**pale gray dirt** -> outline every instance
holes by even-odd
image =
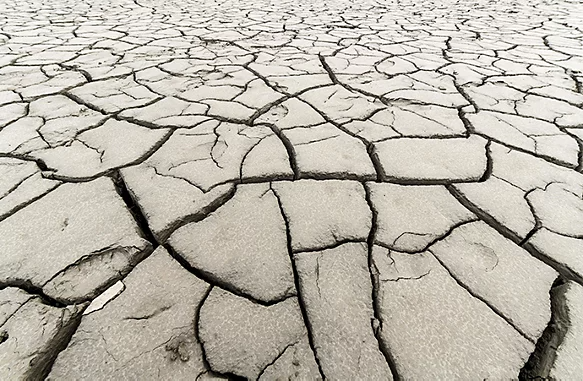
[[[127,0],[0,0],[0,379],[161,379],[437,380],[579,378],[583,356],[583,3],[569,0],[362,0],[193,1]]]

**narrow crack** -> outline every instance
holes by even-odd
[[[299,254],[319,252],[333,249],[348,243],[365,243],[365,241],[356,239],[351,239],[336,239],[334,243],[332,244],[315,247],[306,248],[293,251],[293,254]]]
[[[379,350],[383,355],[391,371],[394,381],[400,381],[401,377],[397,371],[396,362],[387,344],[380,335],[380,331],[382,331],[383,321],[380,311],[380,304],[381,302],[379,293],[380,287],[380,281],[378,271],[373,259],[373,250],[375,242],[376,233],[378,226],[378,213],[372,201],[370,190],[367,185],[363,183],[362,185],[365,191],[365,198],[372,215],[371,228],[367,241],[368,255],[368,264],[371,283],[372,294],[371,295],[374,319],[371,323],[373,329],[373,333],[378,343]],[[374,320],[378,325],[375,330]]]
[[[288,349],[298,344],[301,339],[297,341],[289,344],[269,363],[263,368],[259,374],[256,379],[259,380],[263,375],[268,368],[273,365],[286,353]]]
[[[195,311],[193,322],[193,327],[194,335],[197,341],[200,345],[201,351],[201,356],[205,369],[206,369],[216,375],[224,377],[226,379],[236,381],[241,380],[245,380],[244,378],[237,375],[233,374],[220,373],[213,370],[209,362],[204,345],[204,343],[200,336],[200,324],[201,310],[209,296],[211,292],[215,286],[209,283],[209,286],[203,297],[197,307]]]
[[[54,191],[61,185],[60,183],[55,185],[56,186],[52,188],[47,191],[24,202],[12,208],[5,213],[1,214],[0,215],[0,222],[13,215],[19,211],[19,210],[23,209]]]
[[[290,258],[294,279],[298,302],[307,331],[309,344],[317,364],[319,372],[323,380],[327,380],[323,371],[320,360],[316,351],[313,336],[313,330],[310,322],[308,316],[305,304],[304,304],[300,290],[300,279],[294,259],[294,254],[292,248],[292,244],[290,226],[288,217],[285,212],[282,201],[277,193],[270,184],[270,189],[276,198],[280,212],[285,223],[287,242],[288,253]]]
[[[145,315],[140,316],[136,316],[124,317],[123,320],[147,320],[156,316],[170,309],[172,307],[168,306],[163,306],[161,307],[160,307],[154,311]]]
[[[169,226],[157,233],[158,241],[162,244],[164,244],[174,231],[190,223],[202,221],[222,206],[234,196],[236,191],[236,187],[232,187],[231,189],[215,199],[206,206],[196,213],[187,215],[180,218],[179,220],[175,221]]]
[[[417,254],[422,253],[426,251],[432,246],[437,243],[446,240],[450,236],[451,236],[456,229],[462,226],[476,222],[481,220],[477,217],[464,221],[458,222],[449,227],[449,229],[444,233],[437,236],[428,243],[421,249],[417,250],[411,250],[399,248],[399,249],[392,247],[398,238],[393,242],[393,245],[389,245],[381,242],[374,241],[374,244],[378,246],[383,247],[387,249],[409,254]],[[407,233],[412,234],[425,235],[421,233],[417,233],[405,232],[399,236],[399,237]]]
[[[483,174],[478,179],[474,178],[458,179],[441,178],[429,179],[405,178],[393,176],[383,175],[381,181],[401,185],[424,186],[430,185],[434,185],[451,186],[452,184],[475,183],[482,181],[481,179],[487,175],[487,167]]]
[[[535,152],[525,149],[521,147],[499,139],[481,132],[475,132],[472,134],[480,136],[486,139],[490,142],[494,142],[510,150],[520,152],[528,155],[562,167],[571,169],[575,169],[579,168],[579,164],[575,165],[571,163],[565,162],[548,155],[537,153],[535,148]],[[544,135],[534,135],[532,136],[526,135],[524,136],[534,141],[536,147],[537,142],[534,138],[538,136],[546,136]],[[580,148],[578,155],[582,159],[578,161],[583,164],[583,154]],[[577,143],[583,148],[583,143]]]
[[[46,171],[50,170],[48,166],[46,164],[42,159],[30,156],[28,154],[8,153],[0,153],[0,158],[11,158],[35,163],[41,171]]]
[[[204,304],[208,298],[214,286],[210,284],[207,289],[200,302],[196,308],[193,321],[193,328],[195,336],[197,342],[201,344],[202,358],[204,364],[206,368],[210,370],[211,367],[207,359],[206,351],[205,351],[202,340],[201,340],[199,331],[201,310]]]
[[[485,305],[508,324],[512,327],[523,337],[530,342],[534,344],[534,340],[531,338],[519,327],[509,318],[504,315],[503,312],[494,306],[484,298],[471,290],[471,288],[461,281],[458,277],[454,275],[452,271],[441,261],[437,255],[435,255],[430,249],[426,251],[428,251],[440,264],[448,273],[453,280],[462,288],[468,292],[471,296],[485,304]]]
[[[515,233],[497,221],[490,215],[481,209],[475,204],[470,201],[462,192],[452,185],[446,185],[446,189],[467,209],[476,215],[490,226],[496,230],[505,237],[517,244],[520,244],[521,238]]]
[[[174,259],[184,268],[198,278],[212,285],[228,291],[239,297],[241,297],[255,304],[262,306],[271,306],[296,296],[295,294],[287,294],[273,300],[265,301],[257,299],[243,290],[236,287],[228,282],[221,279],[211,272],[192,266],[170,243],[164,243],[163,246]]]
[[[265,136],[261,138],[251,146],[243,156],[239,167],[239,182],[243,182],[244,175],[243,177],[243,171],[245,164],[245,162],[254,149],[265,140],[265,139],[270,136]]]

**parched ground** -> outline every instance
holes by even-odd
[[[0,0],[0,380],[198,379],[470,380],[548,377],[563,380],[580,380],[583,372],[583,5],[580,1],[475,0],[442,1],[334,0],[180,0]]]

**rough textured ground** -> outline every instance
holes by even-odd
[[[549,0],[323,1],[57,0],[0,0],[0,379],[161,379],[166,380],[223,378],[376,380],[503,379],[546,377],[577,379],[583,372],[583,5],[579,1]]]

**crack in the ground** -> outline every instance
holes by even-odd
[[[12,287],[20,289],[24,291],[28,294],[38,297],[41,302],[46,305],[58,308],[62,308],[68,305],[45,294],[41,287],[32,283],[30,280],[24,279],[8,279],[0,282],[0,290],[7,288]]]
[[[520,372],[519,376],[519,380],[523,381],[530,380],[544,380],[548,379],[550,370],[554,363],[556,356],[556,352],[563,341],[571,323],[568,309],[566,304],[565,295],[568,285],[563,279],[559,277],[555,281],[550,291],[551,313],[551,318],[546,328],[537,342],[534,351]]]
[[[313,335],[313,331],[306,309],[306,307],[302,299],[300,284],[301,281],[298,272],[294,259],[294,253],[292,247],[292,240],[290,226],[288,217],[286,214],[280,197],[271,185],[270,188],[276,198],[280,212],[285,224],[287,243],[287,247],[293,273],[298,302],[306,329],[308,334],[308,338],[309,344],[314,356],[320,374],[323,380],[327,380],[323,371],[322,366],[315,347]]]
[[[221,279],[211,272],[203,269],[195,267],[191,264],[169,243],[166,243],[162,245],[179,264],[193,275],[209,284],[226,290],[255,304],[262,306],[271,306],[279,303],[296,296],[295,294],[287,294],[280,297],[265,301],[255,298],[247,292],[237,287],[225,280]]]
[[[55,338],[51,342],[48,347],[38,359],[30,362],[31,367],[29,370],[27,379],[36,380],[44,380],[49,374],[59,353],[66,349],[82,320],[82,310],[78,312],[77,316],[69,321],[67,325],[61,325]],[[61,320],[63,320],[64,310],[61,313]]]
[[[289,348],[293,347],[299,343],[301,339],[297,341],[290,343],[286,346],[283,349],[278,355],[263,368],[256,378],[256,380],[259,380],[263,375],[268,368],[273,365],[286,353]]]
[[[115,171],[111,177],[118,193],[126,205],[127,209],[133,217],[143,238],[150,242],[154,250],[158,247],[159,243],[156,239],[150,228],[146,217],[141,209],[139,204],[135,201],[136,197],[131,193],[119,171]]]
[[[372,293],[371,295],[374,319],[378,325],[377,329],[371,321],[371,327],[378,344],[379,349],[383,355],[391,371],[394,381],[400,381],[401,379],[396,366],[395,359],[387,343],[380,337],[382,329],[383,321],[380,311],[381,298],[380,291],[380,281],[378,271],[374,263],[373,254],[373,250],[376,238],[376,233],[378,226],[378,213],[372,201],[370,189],[363,183],[362,185],[365,191],[365,199],[371,212],[371,229],[367,239],[368,259],[368,268],[370,276]]]
[[[24,202],[12,208],[5,213],[1,214],[0,215],[0,222],[6,219],[23,209],[44,197],[57,189],[62,184],[58,184],[52,188],[45,192],[41,194],[31,198]]]
[[[536,249],[528,240],[540,229],[536,227],[527,234],[527,238],[523,239],[504,225],[500,223],[493,217],[478,206],[470,201],[464,194],[453,186],[449,185],[445,188],[467,209],[479,217],[479,219],[485,222],[503,236],[524,249],[537,259],[548,265],[554,269],[565,278],[576,282],[583,285],[583,277],[576,272],[569,268],[567,264],[559,262],[547,256]],[[535,190],[540,188],[535,188]]]
[[[208,372],[212,372],[216,375],[221,376],[229,380],[237,381],[240,380],[244,380],[244,378],[238,376],[233,374],[228,374],[220,373],[213,371],[206,354],[205,348],[201,339],[199,332],[200,332],[201,316],[201,310],[209,296],[211,292],[215,286],[210,283],[203,297],[197,306],[195,312],[193,320],[193,329],[195,337],[197,341],[200,345],[201,353],[202,353],[201,357],[203,362],[204,367]],[[197,379],[201,376],[198,374]]]
[[[432,246],[437,243],[445,240],[451,236],[456,229],[465,225],[479,221],[481,220],[477,217],[464,221],[458,222],[450,226],[447,231],[442,234],[437,235],[436,237],[429,242],[421,249],[415,250],[403,249],[401,248],[397,250],[393,246],[400,236],[407,234],[426,235],[422,233],[417,233],[405,232],[401,234],[398,238],[394,240],[393,245],[386,244],[375,240],[374,244],[381,247],[385,248],[389,250],[393,250],[409,254],[419,254],[424,252],[428,250]]]
[[[448,273],[451,278],[462,288],[466,291],[473,297],[483,303],[491,310],[513,328],[524,338],[530,342],[534,344],[533,339],[528,336],[525,332],[512,321],[512,319],[504,315],[505,314],[489,302],[484,298],[475,292],[468,286],[464,283],[446,266],[444,262],[439,259],[439,257],[432,252],[430,248],[426,251],[430,253]]]
[[[446,185],[446,188],[454,198],[455,198],[467,209],[479,217],[479,219],[485,222],[490,226],[496,230],[505,237],[517,244],[520,244],[521,238],[518,236],[508,228],[497,221],[491,215],[484,211],[477,205],[472,202],[466,197],[464,193],[459,190],[454,186],[450,185]]]

